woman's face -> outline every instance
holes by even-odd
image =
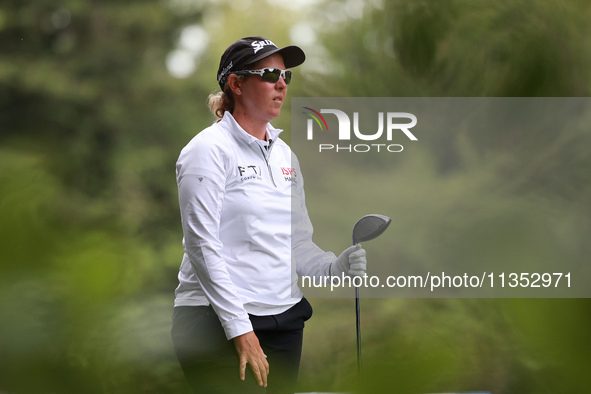
[[[260,75],[251,75],[241,82],[241,94],[239,100],[242,104],[240,109],[251,121],[258,122],[267,123],[278,116],[285,99],[287,91],[287,85],[281,76],[276,83],[262,81]],[[285,71],[285,65],[282,56],[278,54],[274,54],[256,63],[250,68],[254,70],[265,68],[279,68]]]

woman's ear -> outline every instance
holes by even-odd
[[[230,87],[234,95],[241,95],[242,93],[241,84],[242,86],[242,79],[240,78],[235,74],[231,74],[228,78],[228,84]]]

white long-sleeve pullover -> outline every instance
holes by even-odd
[[[181,152],[176,167],[182,225],[184,253],[178,276],[179,285],[175,291],[175,306],[200,305],[212,305],[229,339],[253,330],[247,314],[268,315],[282,313],[301,300],[303,295],[297,284],[298,275],[319,276],[328,275],[330,265],[337,257],[332,253],[323,251],[312,242],[312,226],[306,209],[302,177],[299,164],[288,145],[278,138],[281,131],[267,124],[267,141],[259,140],[243,130],[230,113],[226,112],[222,120],[205,129],[193,138]]]

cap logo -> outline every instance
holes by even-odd
[[[233,62],[231,61],[222,71],[218,77],[218,82],[222,81],[221,80],[225,75],[232,67],[233,66]]]
[[[251,43],[251,45],[254,49],[254,52],[255,54],[266,46],[269,45],[273,45],[271,46],[277,47],[272,41],[268,40],[263,40],[265,41],[255,41]]]

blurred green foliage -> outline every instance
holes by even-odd
[[[191,137],[213,120],[204,107],[206,96],[217,88],[214,75],[221,52],[234,38],[260,34],[287,45],[291,27],[304,22],[314,30],[317,39],[302,45],[314,67],[298,69],[289,94],[293,96],[588,96],[591,82],[590,5],[582,0],[463,1],[459,0],[308,1],[301,8],[258,0],[238,5],[222,1],[165,0],[161,1],[3,0],[0,9],[0,391],[12,393],[159,393],[188,392],[169,341],[172,298],[182,251],[174,170],[175,157]],[[399,224],[390,229],[399,241],[395,248],[376,239],[370,250],[374,259],[418,261],[442,254],[442,258],[463,260],[468,252],[518,254],[518,249],[495,251],[492,243],[500,237],[514,246],[525,240],[541,254],[584,260],[591,250],[585,241],[591,233],[591,191],[588,120],[584,118],[572,133],[544,134],[511,126],[494,133],[458,132],[453,139],[430,139],[425,149],[399,161],[372,200],[394,211]],[[415,393],[484,390],[499,393],[581,393],[589,390],[586,373],[590,368],[591,305],[587,299],[555,300],[511,299],[362,299],[364,370],[359,392]],[[352,300],[311,300],[317,312],[307,327],[301,375],[301,391],[350,391],[357,387]],[[355,203],[367,197],[367,190],[348,191],[348,178],[341,174],[330,184],[306,171],[308,201],[319,245],[336,251],[346,245],[346,228],[365,212]],[[198,56],[198,70],[185,80],[171,77],[166,67],[167,56],[176,49],[185,26],[201,25],[209,34],[209,47]],[[530,221],[530,213],[547,212],[555,227],[534,232],[545,220]],[[347,214],[336,210],[333,201],[345,192],[352,207]],[[454,242],[468,235],[477,246],[466,252]],[[288,107],[275,125],[289,129]],[[351,164],[347,176],[366,177]],[[449,212],[460,212],[453,224],[446,221]],[[378,172],[368,182],[384,179]],[[549,235],[555,242],[539,245]],[[489,234],[477,231],[490,224]]]

